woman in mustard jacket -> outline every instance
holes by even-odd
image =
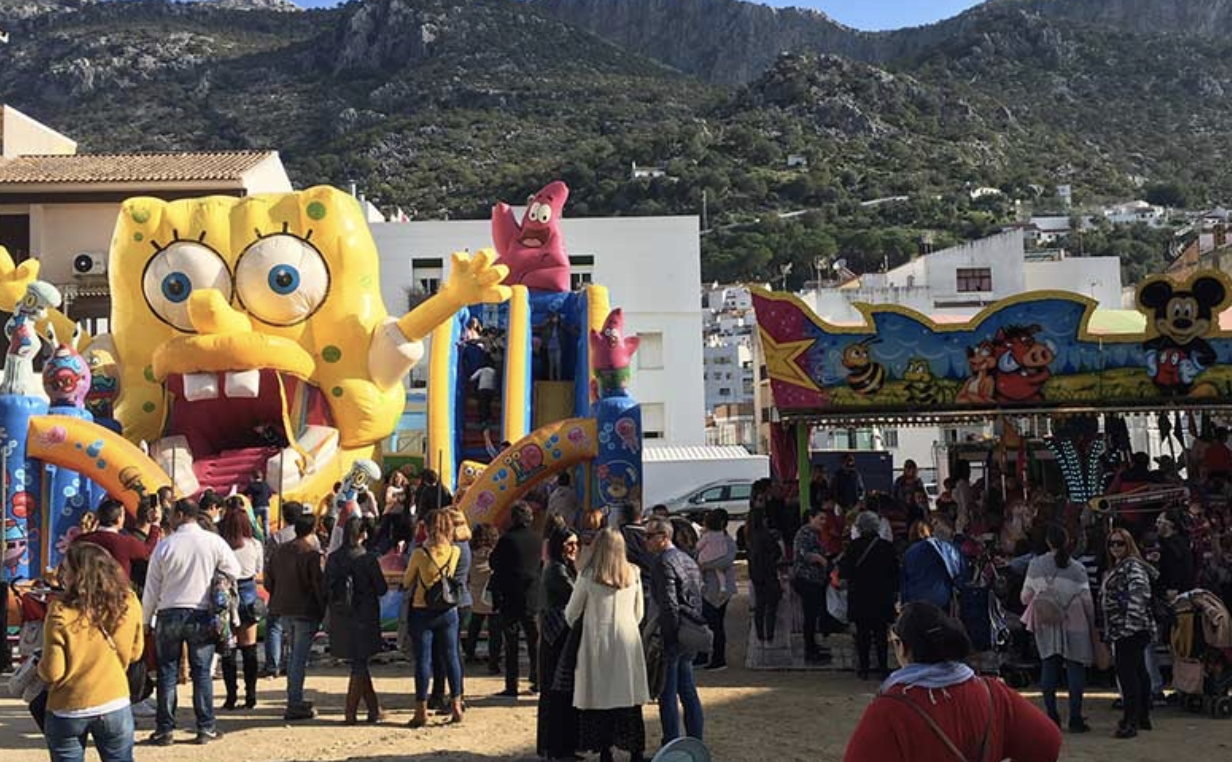
[[[92,736],[102,762],[132,762],[134,729],[126,671],[131,661],[140,658],[143,649],[142,610],[120,566],[102,547],[89,543],[72,543],[59,570],[66,592],[51,604],[45,622],[43,651],[38,672],[49,688],[45,734],[52,762],[80,762],[84,760],[86,737]]]

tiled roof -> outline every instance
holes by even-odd
[[[229,152],[183,153],[88,154],[21,156],[11,160],[0,160],[0,184],[99,183],[130,182],[187,182],[240,180],[242,175],[273,154],[267,151],[231,151]]]

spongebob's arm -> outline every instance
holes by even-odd
[[[38,279],[40,268],[38,260],[30,258],[16,265],[5,247],[0,246],[0,311],[12,313],[16,310],[16,305],[24,296],[30,283]],[[52,329],[57,337],[72,337],[78,328],[76,324],[58,309],[47,307],[48,317],[37,324],[36,328],[41,337],[50,338]],[[77,347],[82,352],[90,343],[90,337],[84,335]]]
[[[422,340],[438,326],[450,319],[463,307],[480,302],[498,303],[510,299],[511,288],[499,284],[508,273],[507,267],[493,264],[497,256],[491,249],[485,249],[478,252],[473,259],[466,253],[454,253],[449,279],[437,293],[399,319],[392,319],[376,328],[369,350],[369,375],[380,388],[387,389],[400,381],[417,363],[423,354]]]
[[[495,265],[496,253],[490,249],[482,249],[472,259],[467,253],[455,253],[452,258],[452,265],[449,278],[437,293],[398,320],[397,324],[407,341],[420,341],[429,335],[437,326],[453,317],[456,312],[466,306],[482,302],[497,303],[507,301],[511,295],[511,288],[499,285],[509,272],[505,265]]]

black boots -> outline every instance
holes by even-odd
[[[257,697],[258,665],[256,645],[247,645],[239,648],[242,664],[245,694],[244,708],[249,709],[256,707]],[[238,671],[236,661],[236,649],[220,656],[221,666],[226,693],[223,709],[232,711],[238,707]]]
[[[237,695],[238,691],[236,657],[235,651],[232,650],[220,656],[221,667],[226,693],[226,698],[223,706],[223,710],[235,710],[237,703]]]
[[[257,701],[258,667],[257,646],[254,644],[240,647],[241,654],[245,693],[244,708],[249,709],[255,708]]]

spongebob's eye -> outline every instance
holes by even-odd
[[[147,263],[143,276],[143,292],[148,305],[158,318],[182,331],[194,332],[188,313],[188,297],[197,289],[216,289],[229,301],[232,296],[232,281],[226,263],[218,253],[202,243],[189,241],[173,243],[160,251]]]
[[[287,234],[276,234],[259,239],[248,247],[240,257],[236,267],[236,288],[240,300],[248,311],[264,322],[274,325],[291,325],[306,319],[318,309],[326,297],[329,287],[329,271],[321,253],[306,240]]]
[[[547,224],[550,220],[552,216],[552,210],[550,206],[546,204],[540,206],[537,218],[538,221],[543,224]]]

